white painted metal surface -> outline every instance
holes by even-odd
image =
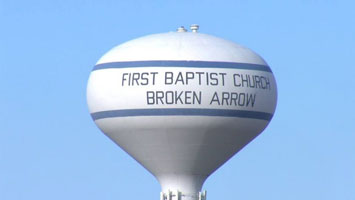
[[[169,200],[190,200],[205,199],[205,193],[200,193],[203,184],[207,177],[265,129],[272,117],[276,108],[277,91],[275,79],[269,67],[263,59],[252,51],[233,42],[197,32],[198,26],[192,26],[194,32],[187,32],[181,31],[150,35],[127,42],[114,48],[107,53],[98,61],[89,78],[87,90],[87,99],[90,112],[98,127],[109,137],[155,176],[159,181],[162,187],[161,199]],[[171,196],[172,191],[181,194]]]

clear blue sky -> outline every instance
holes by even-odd
[[[273,69],[278,85],[278,105],[274,118],[266,131],[230,160],[207,180],[204,187],[208,192],[208,200],[232,199],[255,200],[297,200],[301,199],[324,200],[355,200],[355,61],[355,3],[351,1],[311,0],[289,1],[246,1],[226,0],[212,1],[182,0],[177,3],[171,0],[149,1],[108,1],[64,0],[58,1],[36,0],[32,1],[0,0],[0,151],[0,200],[88,200],[145,199],[158,200],[160,187],[155,178],[100,132],[91,120],[86,103],[86,85],[89,74],[96,61],[106,52],[114,46],[131,39],[148,34],[173,31],[180,25],[200,24],[201,32],[229,39],[252,49],[261,55]]]

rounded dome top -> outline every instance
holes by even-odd
[[[189,32],[170,32],[166,33],[154,34],[138,38],[127,42],[113,48],[100,59],[97,64],[122,61],[157,60],[192,60],[215,61],[249,63],[264,65],[267,63],[258,55],[249,49],[230,41],[206,34]]]

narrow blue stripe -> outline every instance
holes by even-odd
[[[218,109],[201,109],[179,108],[171,108],[167,109],[131,109],[113,110],[91,113],[92,118],[95,120],[107,118],[120,117],[125,117],[148,116],[209,116],[230,117],[236,117],[245,118],[258,119],[270,121],[273,116],[272,114],[264,112],[251,111],[243,110]]]
[[[116,68],[125,68],[148,67],[176,67],[197,68],[225,68],[236,69],[255,70],[268,72],[272,72],[268,65],[263,65],[246,63],[226,62],[199,61],[185,61],[163,60],[157,60],[155,61],[136,61],[116,62],[104,63],[96,65],[93,69],[93,71],[98,70]]]

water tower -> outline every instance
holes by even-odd
[[[192,25],[189,32],[183,27],[178,28],[176,32],[172,32],[150,35],[129,41],[113,48],[102,57],[94,67],[90,75],[87,88],[87,101],[91,115],[97,126],[111,139],[157,178],[162,187],[161,200],[201,200],[206,199],[206,192],[200,192],[205,179],[263,131],[272,119],[276,107],[277,93],[276,83],[272,71],[266,62],[258,55],[249,49],[227,40],[198,32],[198,25]]]

